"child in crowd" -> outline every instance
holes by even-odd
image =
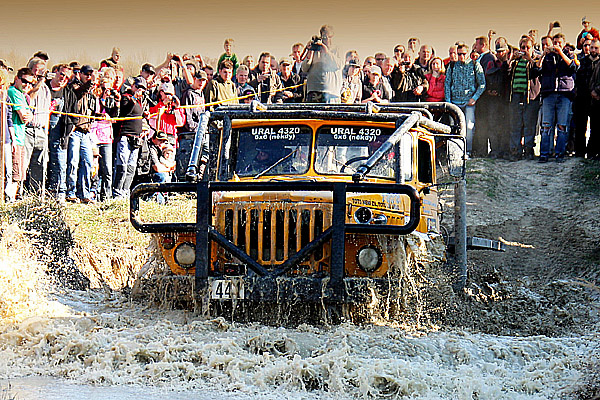
[[[217,65],[221,65],[221,62],[225,60],[229,60],[234,64],[233,73],[235,77],[237,70],[240,64],[237,55],[233,52],[233,48],[234,40],[230,38],[227,39],[225,39],[224,46],[225,53],[220,56]]]

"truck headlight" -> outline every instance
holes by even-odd
[[[373,217],[372,212],[369,208],[365,207],[360,207],[355,211],[354,216],[354,218],[357,223],[363,224],[367,224],[371,222],[372,218]]]
[[[183,268],[191,268],[195,266],[196,254],[195,247],[192,243],[184,242],[175,248],[174,257],[175,261]]]
[[[373,246],[364,246],[358,251],[357,256],[357,262],[360,268],[366,272],[371,273],[378,269],[381,266],[382,260],[381,252],[377,248]]]

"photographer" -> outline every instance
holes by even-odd
[[[342,82],[342,63],[336,52],[332,46],[332,39],[334,35],[333,28],[328,25],[323,25],[320,30],[320,36],[314,38],[306,44],[306,57],[302,64],[302,71],[307,74],[307,96],[306,101],[310,103],[340,103],[340,97]]]
[[[427,95],[429,84],[425,76],[425,71],[419,66],[414,63],[414,58],[411,52],[406,52],[402,57],[402,62],[391,72],[391,82],[394,93],[393,102],[407,101],[411,102],[420,101]]]
[[[180,103],[179,99],[175,94],[175,90],[173,84],[169,83],[162,83],[159,87],[159,100],[158,104],[150,108],[150,114],[158,113],[159,114],[151,119],[151,125],[155,130],[164,132],[168,135],[170,143],[175,145],[176,141],[177,127],[180,127],[184,125],[186,120],[184,110],[180,108]]]
[[[578,67],[575,61],[569,58],[563,50],[566,43],[564,34],[560,33],[552,37],[553,45],[545,48],[543,58],[537,63],[541,70],[542,118],[540,155],[539,162],[547,162],[550,155],[554,133],[555,124],[558,136],[556,142],[555,153],[557,162],[563,162],[568,138],[567,129],[569,122],[569,113],[574,95],[574,78]]]
[[[127,197],[136,171],[139,150],[142,145],[143,140],[142,135],[143,130],[142,117],[145,113],[143,103],[147,86],[147,81],[142,77],[134,78],[132,86],[126,90],[121,97],[119,117],[123,117],[130,118],[120,122],[118,134],[114,137],[115,149],[115,163],[113,183],[113,197]]]

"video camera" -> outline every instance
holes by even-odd
[[[311,43],[309,47],[309,50],[314,51],[320,51],[323,45],[323,42],[324,40],[322,36],[314,35],[313,37],[312,35]]]

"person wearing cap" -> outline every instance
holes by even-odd
[[[209,104],[217,102],[220,104],[238,104],[237,93],[235,84],[232,80],[233,74],[233,63],[229,60],[224,60],[219,66],[218,76],[209,81],[205,90],[205,98]],[[215,108],[211,105],[211,109]]]
[[[205,105],[204,90],[208,81],[206,73],[200,70],[195,73],[193,84],[184,94],[182,101],[183,106],[196,106],[192,108],[185,108],[185,124],[178,129],[178,148],[175,155],[176,165],[176,175],[178,180],[185,181],[185,176],[187,169],[191,152],[195,139],[196,132],[199,125],[200,117],[205,111],[204,103]],[[202,152],[200,157],[199,176],[202,176],[208,160],[209,140],[209,135],[206,131],[204,139]]]
[[[577,45],[577,49],[582,50],[584,41],[587,39],[600,39],[600,32],[595,28],[591,26],[591,23],[588,18],[584,16],[581,22],[583,27],[582,31],[578,34],[576,43]]]
[[[186,120],[184,109],[180,108],[180,102],[178,98],[175,94],[175,89],[172,83],[168,82],[164,82],[158,87],[159,93],[158,92],[159,99],[158,103],[149,110],[150,114],[158,114],[150,120],[150,126],[156,130],[162,131],[169,135],[170,139],[174,145],[176,141],[177,129],[185,124]]]
[[[394,55],[393,57],[395,60],[396,64],[400,63],[403,55],[405,52],[406,51],[404,46],[400,44],[398,44],[394,47],[393,51]]]
[[[284,56],[279,62],[280,68],[280,72],[278,73],[284,89],[282,92],[282,99],[284,103],[301,103],[303,99],[303,86],[299,86],[302,82],[302,78],[292,71],[292,60]]]
[[[341,102],[345,104],[351,104],[360,103],[362,99],[361,65],[358,59],[355,58],[348,61],[346,65],[347,75],[342,84],[341,95]]]
[[[126,118],[119,123],[119,129],[114,131],[115,139],[114,137],[115,148],[112,193],[113,198],[124,198],[129,195],[129,191],[135,175],[139,152],[145,143],[142,117],[145,112],[144,106],[145,92],[147,88],[147,80],[140,76],[133,79],[133,84],[122,94],[119,111],[119,117]]]
[[[260,56],[257,66],[252,72],[251,76],[253,77],[249,83],[255,90],[261,103],[267,104],[278,103],[283,103],[283,92],[282,94],[283,85],[279,75],[272,69],[271,62],[271,54],[267,52],[263,52]]]
[[[412,53],[406,52],[402,57],[402,62],[393,69],[391,76],[391,89],[394,91],[393,96],[393,101],[397,102],[402,101],[410,101],[408,102],[420,101],[426,96],[428,88],[428,83],[425,77],[425,73],[423,69],[414,63],[415,58]]]
[[[67,186],[66,197],[66,202],[74,202],[93,203],[94,199],[91,190],[91,184],[93,161],[93,145],[89,134],[92,122],[91,116],[96,116],[98,112],[98,102],[91,90],[95,84],[97,79],[95,69],[89,65],[82,65],[80,76],[81,82],[72,82],[71,87],[76,95],[76,101],[72,109],[67,111],[81,116],[73,117],[74,127],[68,138],[67,151],[67,167],[66,182]]]
[[[72,70],[72,75],[70,83],[76,82],[80,82],[80,76],[81,64],[77,61],[70,61],[69,66]]]
[[[380,67],[373,65],[369,67],[368,78],[363,84],[362,89],[362,103],[366,103],[370,101],[378,103],[388,103],[391,99],[391,93],[387,92],[382,82],[382,75]]]
[[[154,80],[156,73],[156,71],[153,65],[148,63],[142,65],[139,76],[133,77],[131,76],[125,79],[121,87],[121,92],[122,94],[129,90],[133,86],[134,79],[139,78],[143,78],[146,82],[146,88],[150,90],[153,85]]]

